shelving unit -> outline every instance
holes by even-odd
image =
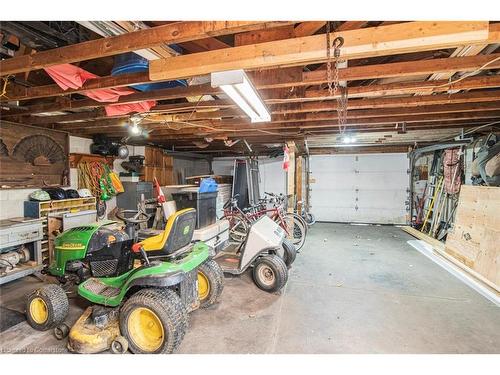
[[[42,202],[34,201],[24,201],[24,217],[42,218],[43,234],[41,245],[42,261],[44,265],[48,265],[52,259],[50,259],[48,227],[48,218],[49,214],[54,214],[68,212],[75,212],[89,210],[95,210],[96,206],[96,197],[91,197],[87,198],[80,198],[60,200],[54,200]]]
[[[153,182],[155,176],[161,186],[170,185],[174,184],[173,165],[173,157],[165,155],[165,154],[161,149],[153,147],[145,147],[144,173],[140,180],[147,182]]]

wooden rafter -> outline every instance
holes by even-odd
[[[274,66],[298,65],[315,62],[324,62],[326,58],[325,35],[314,35],[306,37],[228,48],[221,51],[212,51],[152,61],[150,65],[150,79],[157,80],[176,79],[206,74],[216,71],[221,71],[235,69],[247,69],[268,68]],[[470,44],[483,44],[489,42],[489,22],[412,22],[408,23],[347,31],[340,33],[345,40],[340,54],[347,59],[368,57],[429,50],[452,47],[465,43]],[[332,39],[340,34],[332,33]]]
[[[163,44],[172,44],[206,38],[212,36],[218,36],[252,30],[270,28],[282,25],[291,24],[290,22],[234,21],[195,21],[193,22],[176,22],[148,29],[140,30],[117,36],[93,40],[37,53],[32,55],[24,55],[0,61],[0,72],[1,76],[39,69],[49,66],[66,63],[71,63],[98,58],[151,47]]]
[[[468,90],[500,87],[500,76],[477,76],[464,79],[451,85],[446,81],[405,82],[392,84],[352,87],[348,90],[349,97],[368,97],[411,94],[420,91],[426,91],[430,94],[434,92],[444,92],[451,88],[458,90]],[[147,100],[165,100],[183,98],[190,96],[222,93],[221,90],[207,85],[158,90],[150,92],[141,92],[122,97],[117,103],[132,103]],[[48,112],[55,112],[76,109],[87,109],[101,107],[108,104],[89,99],[72,100],[68,99],[53,103],[47,103],[30,106],[23,110],[4,111],[0,114],[5,117]],[[330,100],[335,99],[335,96],[330,96],[327,90],[306,90],[304,96],[288,97],[281,96],[268,98],[264,95],[266,103],[270,104],[303,102],[307,101]]]
[[[394,77],[409,77],[433,74],[437,72],[446,73],[459,71],[468,72],[484,69],[500,69],[500,60],[494,61],[500,57],[500,53],[495,54],[450,58],[444,58],[428,60],[356,66],[339,70],[339,80],[348,81]],[[89,80],[79,89],[73,89],[63,90],[56,84],[19,89],[15,92],[9,93],[9,100],[25,100],[76,93],[81,93],[90,90],[120,87],[151,82],[148,72],[140,72]],[[254,77],[254,84],[259,89],[281,88],[285,87],[318,85],[327,82],[326,69],[302,72],[297,80],[296,76],[282,77],[275,74],[280,69],[273,69],[264,77]]]

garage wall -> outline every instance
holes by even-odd
[[[15,217],[19,217],[24,215],[24,201],[28,199],[29,194],[38,189],[0,189],[0,220]],[[206,160],[192,159],[181,159],[174,156],[174,173],[176,177],[178,173],[184,171],[186,176],[205,174],[209,173],[209,165]],[[70,153],[82,153],[89,154],[92,139],[70,136]],[[74,189],[78,189],[78,174],[76,168],[70,168],[70,187]],[[129,156],[145,154],[145,146],[129,146]],[[116,159],[113,168],[117,173],[125,171],[120,165],[125,160]],[[116,198],[114,197],[107,202],[107,213],[116,208]]]
[[[258,157],[259,165],[259,170],[260,174],[259,185],[260,192],[262,197],[264,196],[264,191],[276,193],[277,194],[281,193],[286,194],[286,174],[282,167],[282,158],[278,158]],[[214,158],[212,164],[214,174],[223,175],[233,175],[234,158]]]
[[[24,215],[24,201],[28,199],[29,194],[38,189],[2,189],[0,192],[0,220],[13,217],[19,217]],[[70,153],[89,153],[92,139],[70,136]],[[70,187],[74,189],[78,189],[78,174],[76,168],[70,168]],[[144,155],[144,147],[140,147],[128,146],[129,148],[130,155]],[[116,200],[114,196],[107,203],[107,211],[110,211],[116,207]],[[123,170],[120,165],[123,160],[116,159],[114,165],[114,169],[119,172]]]
[[[402,224],[407,222],[406,202],[408,198],[407,190],[409,182],[407,171],[409,162],[406,154],[402,153],[380,154],[332,155],[311,156],[310,168],[311,172],[311,210],[318,221],[393,224]]]
[[[176,184],[186,184],[185,177],[210,174],[210,170],[208,161],[203,159],[188,159],[184,158],[174,157],[173,161],[173,165],[174,181],[176,181]]]

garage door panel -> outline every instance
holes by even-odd
[[[352,222],[351,218],[357,213],[354,207],[336,207],[335,220],[331,220],[331,207],[317,206],[313,211],[317,221],[325,221],[348,222]]]
[[[390,171],[399,172],[408,168],[408,162],[406,158],[400,156],[404,154],[385,154],[385,156],[381,156],[384,162],[383,166],[380,162],[381,160],[380,154],[374,154],[370,155],[362,155],[358,156],[358,160],[357,169],[362,172],[377,171]]]
[[[359,191],[357,196],[359,204],[358,205],[359,207],[368,208],[372,208],[380,209],[391,208],[395,210],[399,209],[401,206],[401,202],[404,202],[406,199],[407,193],[400,190],[390,190],[390,189],[383,192],[384,196],[382,205],[380,201],[381,197],[381,192],[378,190],[363,190]]]
[[[355,207],[356,192],[352,189],[322,189],[320,190],[315,190],[314,197],[311,197],[311,206],[316,208],[317,207],[327,207],[331,208],[340,207]]]
[[[355,182],[361,188],[365,187],[369,187],[373,189],[383,189],[400,188],[400,187],[408,184],[408,177],[406,174],[402,175],[401,172],[395,172],[390,171],[386,172],[381,172],[357,173]]]
[[[344,173],[331,172],[331,173],[326,172],[322,173],[314,174],[314,182],[315,186],[322,186],[318,189],[326,190],[335,189],[354,189],[357,183],[356,178],[353,173],[344,172]]]
[[[406,207],[405,202],[407,198],[408,177],[407,173],[408,161],[406,154],[367,154],[363,155],[334,155],[312,156],[310,161],[312,182],[310,186],[311,190],[311,210],[319,221],[376,223],[389,224],[404,223],[406,219]]]
[[[355,168],[355,163],[356,161],[355,156],[349,155],[340,155],[333,159],[326,159],[322,156],[312,156],[310,161],[315,163],[315,168],[319,171],[325,172],[329,172],[334,171],[340,173],[352,170]]]
[[[396,216],[393,209],[389,208],[361,208],[357,210],[354,215],[355,219],[349,222],[367,223],[388,224],[393,224],[404,223],[406,219],[406,215]]]

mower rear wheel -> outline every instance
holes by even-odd
[[[69,306],[68,298],[64,290],[59,285],[53,284],[49,284],[38,289],[29,294],[26,303],[26,315],[28,323],[34,328],[41,331],[44,331],[55,327],[62,323],[68,314]]]
[[[188,324],[188,314],[186,308],[175,291],[165,288],[147,288],[139,291],[132,295],[124,304],[120,310],[120,330],[123,335],[128,341],[130,350],[134,353],[154,354],[161,353],[172,353],[180,344],[185,334]]]
[[[200,307],[207,308],[215,303],[221,294],[224,286],[224,275],[220,266],[213,260],[209,259],[199,266],[197,270],[198,274],[198,294],[200,302]]]
[[[288,270],[284,261],[277,255],[271,254],[258,258],[254,264],[253,273],[253,278],[256,285],[261,289],[270,293],[276,292],[282,289],[286,284],[288,277]]]

